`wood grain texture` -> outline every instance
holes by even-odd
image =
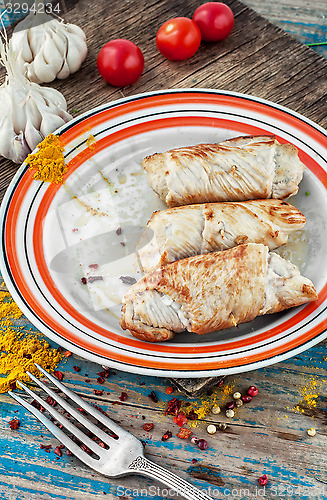
[[[231,392],[238,390],[245,393],[249,385],[258,384],[260,394],[248,404],[240,408],[233,419],[227,419],[223,413],[217,416],[210,413],[193,428],[194,434],[207,440],[209,449],[203,452],[189,442],[176,437],[179,427],[164,413],[168,400],[175,396],[182,397],[177,393],[166,395],[167,380],[161,378],[138,376],[114,371],[102,386],[96,380],[100,366],[71,357],[64,366],[66,383],[93,404],[99,405],[133,434],[146,442],[145,452],[149,458],[177,473],[197,486],[211,492],[213,498],[227,498],[233,496],[244,499],[255,497],[259,487],[257,480],[264,473],[270,478],[263,498],[302,499],[306,498],[325,499],[327,494],[325,449],[327,444],[326,421],[326,378],[325,343],[289,361],[249,373],[228,377],[227,384]],[[4,499],[66,499],[70,500],[116,498],[122,495],[127,499],[138,498],[163,498],[163,488],[157,483],[141,477],[129,477],[116,480],[105,478],[87,468],[76,459],[65,455],[58,459],[53,451],[58,443],[35,418],[13,402],[9,396],[2,395],[0,399],[0,451],[2,459],[0,465],[0,490]],[[212,395],[201,399],[218,402],[222,406],[231,399],[222,386],[214,389]],[[206,432],[207,423],[226,422],[227,430],[210,436]],[[7,424],[14,416],[20,419],[21,427],[16,431],[11,431]],[[164,443],[160,440],[166,430],[171,430],[174,436]],[[145,432],[141,426],[146,422],[155,423],[152,432]],[[156,405],[147,396],[154,389],[159,401]],[[308,427],[316,427],[317,435],[311,439],[307,434]],[[40,444],[53,444],[49,454],[40,449]],[[307,394],[315,394],[316,407],[308,403]],[[127,392],[127,401],[122,403],[119,399],[122,390]],[[93,389],[105,390],[103,396],[94,396]],[[82,370],[78,373],[74,372],[72,365],[78,365]],[[190,400],[201,405],[200,399]]]
[[[167,401],[178,393],[168,396],[165,391],[170,382],[162,378],[140,376],[116,371],[102,386],[96,381],[100,367],[72,356],[62,366],[68,385],[94,403],[98,404],[136,436],[146,441],[146,454],[157,463],[168,468],[201,488],[206,488],[214,498],[256,498],[294,500],[327,498],[326,452],[327,444],[327,395],[326,372],[327,366],[326,341],[297,356],[277,365],[228,378],[226,382],[232,390],[246,391],[248,385],[259,385],[259,394],[249,405],[243,406],[232,420],[209,413],[193,430],[196,435],[207,439],[209,446],[205,453],[189,442],[177,439],[178,426],[164,412]],[[89,53],[80,71],[69,79],[52,84],[66,96],[69,110],[76,116],[93,107],[126,95],[167,88],[200,87],[222,89],[247,93],[285,105],[326,127],[327,123],[326,102],[326,62],[321,56],[297,41],[237,0],[227,0],[235,15],[235,27],[231,36],[219,44],[203,44],[194,58],[183,62],[172,62],[164,59],[155,48],[155,34],[160,24],[168,18],[181,15],[190,16],[199,3],[194,0],[137,1],[99,0],[91,4],[85,0],[80,0],[74,9],[67,13],[66,19],[83,27],[87,35]],[[58,442],[33,417],[6,395],[0,395],[0,500],[58,500],[149,499],[176,498],[157,484],[140,476],[114,480],[102,477],[67,455],[57,458],[53,451]],[[106,84],[96,72],[96,58],[98,51],[107,40],[119,37],[128,38],[137,43],[144,53],[146,64],[142,78],[129,88],[118,89]],[[284,0],[269,2],[246,0],[247,4],[258,9],[267,17],[289,27],[297,35],[306,36],[311,22],[319,27],[311,32],[314,38],[317,30],[323,35],[325,23],[319,16],[326,7],[323,0],[308,4],[307,0],[297,0],[290,5]],[[0,160],[0,198],[18,167],[7,160]],[[228,426],[226,431],[210,436],[206,433],[207,422],[225,421]],[[222,386],[204,399],[212,402],[216,400],[223,406],[227,399]],[[21,426],[17,431],[10,431],[8,423],[14,417],[20,418]],[[268,486],[263,490],[258,484],[258,479],[264,472],[268,477]],[[154,422],[154,429],[150,434],[142,430],[143,422]],[[163,442],[160,437],[168,429],[174,433],[170,441]],[[147,396],[153,389],[160,401],[155,405]],[[307,434],[308,427],[316,427],[317,435],[311,439]],[[40,449],[40,444],[53,444],[50,454]],[[122,390],[129,394],[126,403],[118,400]],[[102,396],[94,395],[94,389],[105,390]],[[74,364],[81,367],[79,374],[73,371]]]

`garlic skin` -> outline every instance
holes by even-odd
[[[16,163],[22,163],[25,159],[48,134],[53,132],[73,117],[66,111],[67,107],[65,99],[59,91],[30,82],[21,72],[20,65],[15,58],[9,46],[4,46],[0,40],[0,48],[1,62],[7,70],[6,80],[0,87],[0,155],[11,160]]]
[[[24,72],[29,80],[36,83],[48,83],[52,81],[56,78],[63,79],[76,72],[81,66],[86,57],[87,53],[86,37],[82,29],[75,25],[64,23],[64,20],[59,21],[50,15],[45,13],[36,13],[30,12],[15,28],[9,43],[17,59],[21,66],[21,71]]]

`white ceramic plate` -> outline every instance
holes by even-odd
[[[325,130],[289,109],[250,96],[227,92],[203,89],[183,89],[137,95],[101,106],[70,122],[58,131],[64,144],[68,170],[64,185],[52,185],[33,180],[27,166],[23,164],[9,187],[1,208],[1,268],[10,292],[29,320],[44,334],[66,348],[90,360],[127,371],[152,375],[183,377],[197,377],[240,372],[268,365],[292,356],[310,347],[326,337],[327,262],[324,256],[326,241],[327,188]],[[179,334],[168,343],[152,344],[137,340],[119,326],[121,298],[129,286],[122,277],[141,277],[134,250],[136,242],[153,211],[165,207],[148,185],[140,163],[146,155],[176,147],[204,142],[217,142],[240,135],[248,134],[275,134],[280,141],[294,144],[307,168],[298,195],[290,200],[307,216],[306,229],[295,236],[280,253],[301,267],[301,272],[313,281],[320,296],[316,302],[278,314],[261,317],[237,328],[201,336],[188,333]],[[80,281],[83,276],[102,276],[85,285]]]

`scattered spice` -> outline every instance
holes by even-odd
[[[40,444],[40,449],[44,449],[45,451],[49,452],[49,451],[52,447],[52,445],[51,444],[47,445]]]
[[[95,395],[97,395],[102,396],[104,392],[105,391],[101,390],[94,389],[93,391]]]
[[[119,396],[120,401],[126,401],[127,399],[127,394],[126,392],[122,392],[120,398]]]
[[[104,370],[98,373],[99,377],[106,379],[107,378],[110,376],[110,368],[105,368]]]
[[[221,411],[221,409],[219,405],[214,405],[211,410],[213,414],[219,414]]]
[[[208,447],[207,441],[203,439],[199,439],[199,440],[197,444],[198,448],[202,450],[206,450]]]
[[[252,397],[249,395],[244,395],[243,397],[242,395],[241,401],[242,399],[243,403],[250,403],[248,402],[252,401]]]
[[[73,366],[73,370],[76,372],[78,372],[82,369],[81,368],[77,366]]]
[[[162,441],[166,441],[172,437],[172,432],[168,430],[169,431],[166,431],[163,435],[161,439]]]
[[[230,409],[226,410],[226,417],[231,418],[233,418],[235,414],[234,410],[233,409]]]
[[[62,455],[62,452],[60,446],[57,446],[54,451],[55,454],[59,457],[63,456]]]
[[[41,374],[37,369],[34,363],[37,363],[48,371],[53,371],[61,360],[62,356],[58,349],[51,349],[49,343],[37,333],[25,333],[17,324],[17,320],[21,318],[23,314],[13,300],[9,292],[0,291],[0,394],[15,389],[17,380],[24,382],[30,382],[30,378],[25,371],[29,371],[36,376],[40,378]]]
[[[172,394],[174,390],[175,389],[171,386],[170,386],[166,388],[166,393],[168,394]]]
[[[184,413],[179,413],[179,414],[174,416],[173,421],[180,427],[188,423],[188,419]]]
[[[85,285],[86,283],[87,285],[87,278],[86,277],[82,277],[81,279],[81,283]]]
[[[233,396],[234,400],[238,400],[241,399],[241,395],[242,396],[240,392],[239,393],[238,391],[234,393]]]
[[[91,269],[97,269],[99,267],[98,264],[90,264],[88,267]]]
[[[233,401],[229,401],[231,402],[227,402],[225,406],[226,410],[233,410],[235,406],[235,402]]]
[[[91,134],[88,138],[86,142],[87,145],[90,150],[94,149],[96,145],[96,141],[95,137]]]
[[[48,396],[46,400],[47,403],[51,406],[55,407],[57,404],[57,402],[50,396]]]
[[[252,397],[253,397],[257,396],[258,392],[258,390],[256,386],[250,386],[247,392],[248,395]]]
[[[101,377],[99,377],[98,376],[97,381],[99,384],[103,384],[105,381],[105,379]]]
[[[87,280],[87,282],[92,283],[98,281],[103,281],[103,276],[89,276]]]
[[[122,228],[120,227],[118,227],[116,231],[116,233],[118,236],[121,235],[122,231]]]
[[[265,474],[258,479],[258,484],[259,482],[260,486],[265,486],[267,484],[268,480],[267,476]]]
[[[60,137],[50,133],[38,146],[38,150],[36,153],[28,155],[26,161],[31,170],[37,170],[33,175],[33,178],[44,182],[57,183],[63,183],[63,177],[66,173],[68,169],[65,163],[65,159],[63,153],[64,150],[61,144]]]
[[[192,435],[193,431],[187,428],[181,427],[181,428],[177,435],[180,439],[187,439]]]
[[[310,379],[306,378],[306,382],[304,386],[303,386],[301,390],[302,396],[302,401],[296,405],[294,409],[299,412],[304,413],[307,408],[311,410],[317,408],[317,399],[319,396],[319,391],[321,388],[322,380],[318,379],[320,378],[313,377],[308,378]]]
[[[72,354],[72,352],[67,350],[66,352],[65,350],[64,356],[66,357],[70,357]]]
[[[150,395],[149,393],[148,396],[154,403],[158,403],[158,399],[154,391],[151,391]]]
[[[38,402],[35,400],[34,399],[31,403],[31,405],[38,409],[41,412],[45,412],[45,408]],[[54,419],[50,419],[53,421],[54,421]]]
[[[119,278],[122,282],[123,284],[132,285],[137,281],[134,277],[128,276],[120,276]]]
[[[10,429],[12,430],[16,430],[18,429],[20,425],[20,421],[17,419],[12,419],[9,423]]]
[[[314,428],[310,428],[307,430],[307,434],[312,437],[316,435],[316,430]]]
[[[144,430],[148,432],[149,431],[153,429],[154,428],[154,424],[152,423],[144,423],[142,427],[143,429]]]
[[[64,378],[64,374],[60,371],[55,370],[53,373],[56,378],[60,381],[62,381]]]
[[[206,431],[207,429],[208,434],[215,434],[217,430],[216,426],[214,424],[210,424],[208,425]]]
[[[171,400],[168,403],[167,407],[165,411],[165,416],[168,415],[172,415],[177,416],[181,407],[182,403],[182,401],[178,400],[176,397]]]

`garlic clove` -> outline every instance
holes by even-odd
[[[62,55],[58,49],[51,35],[52,34],[47,32],[45,42],[43,48],[43,57],[48,66],[51,66],[51,73],[56,75],[56,74],[60,69],[62,65]]]
[[[86,37],[84,32],[79,26],[72,24],[66,24],[65,26],[67,31],[76,35],[82,39],[82,40],[86,41]]]
[[[33,54],[28,41],[28,30],[22,30],[24,31],[19,31],[11,38],[9,42],[14,52],[17,59],[20,58],[22,63],[26,62],[30,63],[33,59]]]
[[[33,59],[37,55],[39,51],[39,47],[43,47],[44,41],[45,43],[46,34],[46,30],[44,26],[43,25],[39,25],[34,27],[33,27],[28,30],[28,35],[27,35],[30,48],[31,51],[33,55]]]
[[[65,58],[67,51],[67,39],[62,31],[52,31],[51,34],[53,41],[61,55],[63,60]]]
[[[30,148],[26,140],[26,135],[24,135],[22,130],[19,135],[17,135],[13,138],[12,143],[11,154],[10,159],[16,163],[22,163],[30,152],[37,146]]]
[[[75,73],[80,67],[82,63],[85,59],[87,54],[87,47],[84,41],[79,37],[73,34],[72,33],[68,39],[68,49],[66,59],[71,73]]]
[[[28,121],[38,130],[40,130],[41,120],[42,122],[42,116],[40,112],[39,108],[36,103],[35,99],[31,96],[27,102],[25,107],[26,109],[26,116],[28,117]],[[28,122],[26,118],[25,123]]]
[[[54,65],[50,64],[45,60],[44,55],[44,51],[37,53],[31,66],[31,73],[34,72],[36,79],[36,83],[42,83],[40,82],[48,83],[52,81],[56,78],[57,69]]]
[[[65,122],[60,116],[55,114],[49,113],[43,113],[41,125],[40,130],[42,134],[43,134],[45,138],[49,133],[53,132],[62,126]]]
[[[38,130],[34,127],[30,120],[27,120],[26,125],[24,132],[26,142],[32,152],[36,147],[44,138],[43,134]]]
[[[65,58],[62,68],[60,70],[57,74],[57,78],[60,79],[64,79],[68,77],[71,72],[67,62]]]
[[[39,94],[45,102],[47,107],[50,108],[46,111],[53,110],[58,109],[58,108],[65,111],[67,110],[67,104],[65,99],[61,93],[55,89],[48,87],[40,87],[40,91]]]

